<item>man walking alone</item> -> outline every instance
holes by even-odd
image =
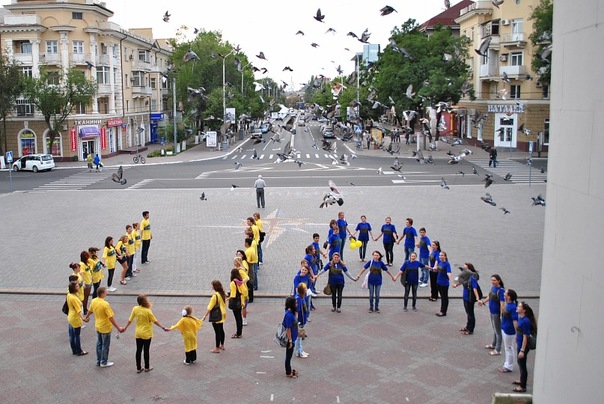
[[[260,208],[260,207],[265,208],[265,204],[264,189],[266,186],[266,184],[262,177],[262,175],[258,175],[258,177],[254,184],[254,187],[256,190],[257,207]]]

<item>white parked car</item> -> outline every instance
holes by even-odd
[[[50,170],[55,168],[55,163],[52,155],[46,154],[33,154],[24,156],[14,161],[12,167],[13,171],[19,171],[26,170],[36,172],[43,170]]]

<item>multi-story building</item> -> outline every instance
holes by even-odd
[[[540,0],[513,0],[505,1],[497,7],[489,0],[479,0],[460,10],[459,17],[455,21],[459,23],[461,35],[467,36],[472,42],[472,48],[468,62],[472,73],[471,81],[477,100],[471,101],[466,97],[459,102],[457,111],[459,119],[458,129],[460,136],[490,143],[498,147],[527,150],[532,140],[535,152],[542,145],[542,151],[546,152],[549,141],[549,86],[539,81],[539,76],[531,68],[531,63],[534,53],[529,37],[533,31],[533,25],[529,18],[533,9],[539,4]],[[482,42],[491,38],[485,56],[480,56],[473,49],[479,49]],[[473,121],[473,117],[485,116],[477,126]],[[518,130],[523,125],[524,131]]]
[[[7,121],[7,148],[19,156],[32,153],[51,153],[57,160],[68,159],[84,160],[89,153],[110,156],[127,149],[158,141],[158,126],[164,123],[168,115],[169,82],[162,75],[167,69],[172,49],[167,40],[154,40],[151,29],[127,30],[108,20],[114,15],[103,3],[91,0],[41,1],[31,0],[12,0],[11,4],[4,6],[5,12],[0,18],[0,48],[19,63],[24,75],[38,76],[41,67],[65,71],[71,68],[81,69],[87,77],[96,81],[98,88],[91,105],[78,105],[60,129],[62,135],[54,141],[52,150],[48,150],[48,129],[40,114],[27,99],[19,98],[17,108]]]

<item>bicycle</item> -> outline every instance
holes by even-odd
[[[146,163],[146,159],[139,153],[133,157],[133,162],[136,164],[140,162],[141,164],[145,164]]]

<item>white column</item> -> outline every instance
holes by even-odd
[[[70,47],[68,33],[69,32],[63,31],[60,34],[60,43],[61,63],[63,68],[66,72],[70,66],[69,51],[70,50],[69,45]]]
[[[34,39],[36,40],[30,40],[30,41],[32,45],[32,74],[35,78],[39,77],[40,54],[40,42],[42,42],[38,39]]]
[[[97,55],[97,49],[96,34],[90,33],[89,35],[90,39],[89,43],[90,51],[90,58],[89,62],[93,63],[93,68],[90,68],[90,79],[96,80],[96,65],[99,61]],[[92,110],[93,114],[98,114],[98,96],[95,94],[92,101]]]
[[[113,56],[114,48],[118,46],[117,44],[111,45],[111,50],[108,49],[109,57],[109,80],[110,86],[109,109],[109,113],[115,115],[116,113],[115,96],[116,82],[115,84],[116,67],[114,63],[114,58]],[[120,93],[121,95],[121,90]]]

